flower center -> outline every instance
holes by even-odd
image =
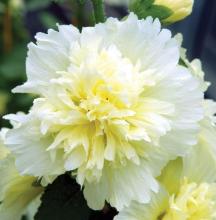
[[[215,201],[216,191],[216,185],[214,184],[203,183],[199,184],[192,182],[194,183],[188,183],[187,179],[185,178],[183,183],[178,194],[177,195],[173,195],[170,199],[170,206],[168,210],[164,216],[163,215],[162,220],[211,220],[215,218],[216,216],[216,205]]]
[[[70,77],[71,87],[69,92],[72,100],[75,104],[78,110],[87,115],[87,118],[91,121],[98,120],[103,121],[103,119],[121,118],[122,111],[130,109],[138,100],[140,93],[142,92],[143,86],[140,80],[140,75],[137,67],[132,64],[128,59],[122,57],[118,50],[113,46],[105,50],[89,55],[88,50],[81,48],[77,48],[75,55],[71,55],[71,65],[68,70]],[[80,52],[82,55],[82,60],[79,56]],[[130,110],[129,115],[133,114]]]

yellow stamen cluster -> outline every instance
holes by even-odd
[[[211,220],[215,218],[216,216],[216,205],[215,201],[216,191],[216,185],[214,184],[203,183],[199,184],[193,182],[189,183],[187,179],[185,178],[180,188],[180,190],[178,194],[177,195],[173,195],[170,199],[170,205],[169,209],[162,219],[163,220]]]

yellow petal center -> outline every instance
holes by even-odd
[[[170,206],[168,210],[164,216],[163,216],[162,220],[212,220],[216,218],[216,205],[215,201],[216,195],[216,185],[214,184],[203,183],[199,184],[192,182],[193,183],[188,183],[187,179],[184,179],[184,181],[180,188],[180,190],[178,194],[177,195],[173,195],[170,199]]]

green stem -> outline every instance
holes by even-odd
[[[78,24],[77,24],[80,31],[81,31],[84,24],[84,8],[85,2],[79,1],[81,0],[76,0],[78,8],[77,11],[77,20]]]
[[[6,7],[3,20],[3,38],[4,48],[4,52],[7,53],[11,51],[13,42],[12,27],[12,23],[11,10],[9,6],[6,6]]]
[[[93,7],[94,11],[95,22],[97,23],[101,23],[105,22],[106,19],[104,7],[104,1],[102,0],[92,0]]]

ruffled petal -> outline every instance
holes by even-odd
[[[131,163],[124,167],[118,168],[113,168],[109,164],[105,165],[102,177],[98,183],[85,183],[84,194],[89,206],[93,209],[100,209],[105,205],[105,200],[111,204],[111,206],[115,207],[119,210],[126,206],[130,206],[129,205],[132,199],[141,203],[146,203],[150,201],[152,191],[157,192],[159,188],[156,180],[152,176],[149,170],[148,170],[143,166],[138,166]]]
[[[0,177],[1,175],[0,184],[0,198],[1,202],[0,209],[0,219],[9,220],[14,220],[15,216],[17,220],[22,218],[20,217],[25,213],[27,208],[31,202],[35,199],[42,193],[43,189],[42,187],[34,187],[33,184],[36,180],[36,178],[28,176],[20,176],[15,167],[14,163],[14,159],[11,155],[6,158],[0,162]]]
[[[153,193],[152,192],[151,200],[148,204],[144,204],[138,203],[133,201],[130,206],[122,210],[114,219],[115,220],[153,220],[160,219],[160,215],[162,217],[164,213],[169,205],[169,197],[166,191],[161,187],[159,192],[157,194]]]

